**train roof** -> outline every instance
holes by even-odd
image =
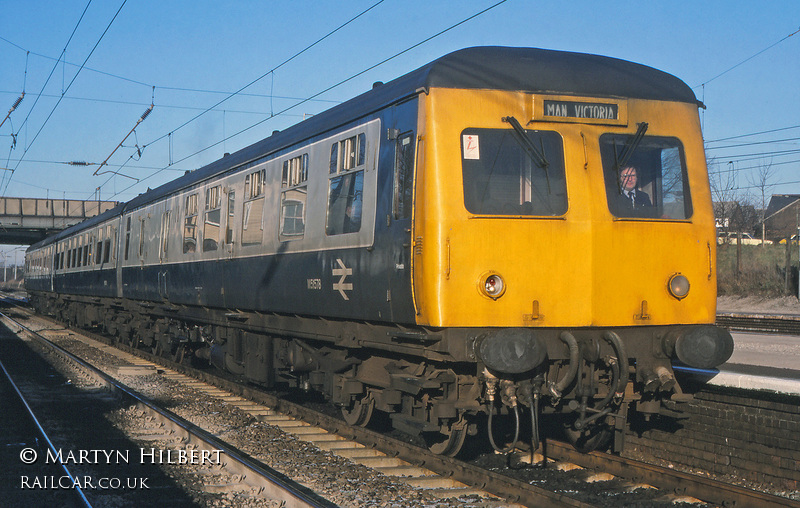
[[[290,148],[294,145],[343,126],[373,113],[391,104],[400,102],[432,88],[486,89],[567,95],[602,97],[621,97],[682,102],[699,104],[693,91],[677,77],[650,67],[615,58],[589,54],[531,48],[493,47],[474,47],[453,52],[390,82],[374,86],[371,90],[260,141],[136,197],[126,203],[46,239],[31,247],[42,246],[84,229],[90,228],[126,211],[139,208],[187,187]]]

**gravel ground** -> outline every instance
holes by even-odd
[[[442,508],[472,506],[482,506],[480,501],[474,504],[466,503],[462,500],[439,500],[399,482],[344,459],[288,434],[275,427],[261,422],[233,406],[156,375],[144,376],[122,376],[122,381],[132,388],[145,394],[159,404],[173,411],[182,417],[211,432],[273,468],[300,482],[341,507],[419,507]],[[257,500],[229,499],[222,496],[205,506],[264,506]],[[136,417],[133,413],[122,411],[111,417],[112,420]]]
[[[800,316],[800,301],[795,296],[789,296],[777,298],[749,297],[727,296],[720,296],[717,301],[717,312],[779,314]]]

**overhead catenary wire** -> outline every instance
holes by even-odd
[[[370,71],[438,37],[507,2],[509,0],[501,0],[426,38],[370,66],[363,70],[344,79],[273,115],[247,127],[231,135],[226,138],[186,156],[174,163],[182,162],[218,145],[229,139],[233,138],[262,124],[276,116],[279,116],[321,95]],[[165,167],[141,179],[138,183],[142,183],[169,168]],[[133,184],[121,190],[112,196],[112,198],[119,194],[127,191],[137,184]]]
[[[800,33],[800,29],[798,29],[769,46],[736,64],[693,88],[698,88],[702,87],[744,64],[767,51],[780,44],[796,34]]]
[[[279,69],[301,55],[361,17],[385,1],[386,0],[380,0],[354,16],[301,50],[283,61],[276,66],[251,81],[236,91],[229,94],[223,99],[203,111],[169,132],[155,139],[148,144],[154,143],[170,136],[207,113],[261,80],[267,76],[272,74]]]
[[[800,128],[800,125],[793,126],[773,129],[752,133],[733,136],[712,140],[705,140],[705,143],[714,143],[749,137],[757,136],[767,134]]]
[[[120,13],[128,0],[123,0],[120,6],[86,57],[83,63],[64,90],[64,95],[74,83],[82,69],[94,53],[97,48]],[[0,194],[5,195],[6,192],[16,169],[24,158],[30,148],[39,136],[60,104],[62,99],[60,98],[53,107],[49,114],[36,134],[25,149],[18,162],[6,181],[2,191]],[[82,19],[91,2],[90,1],[80,19]],[[77,29],[77,24],[70,39],[71,39]],[[66,52],[66,45],[64,50]]]
[[[114,171],[108,171],[100,173],[100,170],[107,164],[109,160],[114,154],[118,150],[139,125],[142,122],[147,118],[154,109],[154,105],[152,103],[149,107],[139,118],[134,126],[123,139],[106,158],[93,173],[93,176],[97,176],[98,174],[115,173]]]
[[[386,0],[380,0],[354,16],[345,22],[282,62],[235,92],[228,94],[228,96],[184,123],[178,127],[148,143],[145,146],[149,145],[166,138],[170,141],[170,166],[173,164],[172,159],[172,143],[174,139],[174,133],[220,105],[231,98],[241,93],[247,88],[269,75],[274,75],[274,71],[285,65],[321,42],[364,15],[385,1]],[[105,185],[112,179],[114,174],[101,185],[101,187]],[[162,168],[159,173],[167,168]],[[129,157],[125,164],[130,161]],[[270,114],[270,118],[275,115]],[[138,184],[140,180],[136,179]],[[114,193],[115,196],[119,193]]]
[[[731,145],[722,146],[714,147],[706,147],[706,150],[718,150],[723,149],[738,148],[748,146],[770,144],[787,143],[793,141],[800,141],[800,137],[796,137],[792,138],[787,138],[774,140],[756,141]]]

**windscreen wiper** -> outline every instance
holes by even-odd
[[[627,142],[623,147],[622,153],[618,156],[616,146],[614,149],[615,162],[614,167],[617,179],[617,183],[620,194],[622,193],[622,185],[620,179],[620,172],[621,168],[625,167],[636,149],[641,142],[649,126],[647,122],[643,122],[638,124],[637,132],[631,137],[629,137]]]
[[[548,169],[549,163],[543,153],[543,148],[540,152],[530,139],[518,120],[514,116],[502,117],[502,121],[509,123],[514,130],[516,139],[532,160],[536,165],[544,170],[549,194],[551,194]]]

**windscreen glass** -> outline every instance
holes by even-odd
[[[678,139],[669,137],[644,136],[637,139],[634,135],[605,134],[600,137],[600,144],[609,209],[614,216],[624,218],[677,219],[688,219],[693,215],[682,144]]]
[[[558,133],[550,131],[503,129],[465,129],[461,135],[463,184],[465,208],[473,214],[536,216],[560,216],[567,212],[567,199],[562,138]]]

